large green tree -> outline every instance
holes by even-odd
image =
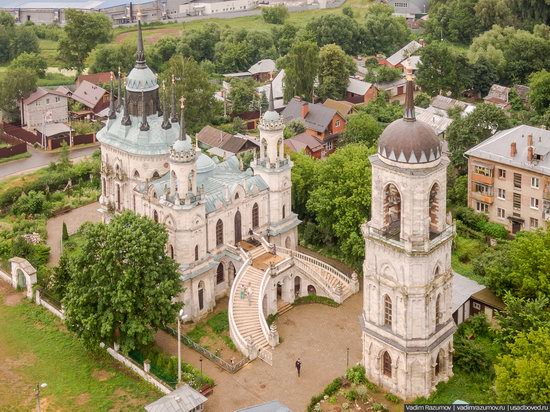
[[[22,68],[27,69],[34,71],[39,78],[44,78],[46,74],[47,64],[45,60],[40,54],[34,53],[29,53],[25,52],[21,54],[11,62],[10,67],[14,69],[18,69]]]
[[[363,143],[370,147],[374,147],[377,143],[378,138],[382,131],[382,129],[378,121],[366,112],[362,111],[348,117],[345,130],[342,141],[345,143]]]
[[[509,0],[478,0],[474,7],[475,13],[484,30],[489,30],[492,26],[496,24],[504,27],[509,26],[513,26],[517,24],[517,17],[512,12],[509,5]]]
[[[24,99],[36,90],[37,76],[36,72],[33,70],[25,68],[9,68],[6,72],[2,74],[0,82],[0,107],[11,117],[15,119],[19,118],[19,105],[22,99]]]
[[[33,28],[21,25],[17,26],[15,24],[15,20],[11,14],[4,12],[0,12],[0,63],[8,63],[22,53],[39,53],[40,51],[37,37]]]
[[[430,17],[425,25],[427,36],[432,39],[442,39],[457,43],[469,44],[474,37],[480,33],[482,26],[474,8],[477,4],[477,0],[451,0],[444,2],[440,2],[430,8]]]
[[[68,328],[73,331],[90,347],[97,347],[101,341],[107,344],[118,342],[124,352],[153,342],[156,330],[175,319],[179,306],[172,300],[181,290],[177,263],[166,255],[165,250],[168,238],[165,228],[149,219],[129,212],[125,212],[113,218],[109,224],[98,223],[85,226],[82,232],[83,240],[79,251],[68,261],[69,280],[63,300]]]
[[[214,23],[208,23],[200,29],[190,30],[184,30],[178,46],[178,52],[183,54],[186,57],[191,57],[198,62],[205,60],[214,61],[215,49],[216,44],[220,41],[221,31],[218,25]]]
[[[277,4],[272,6],[266,7],[262,7],[262,17],[266,23],[277,24],[283,24],[285,20],[289,15],[288,8],[283,4]]]
[[[292,179],[292,210],[296,212],[301,220],[307,221],[314,219],[314,214],[309,212],[306,205],[311,192],[318,186],[318,172],[323,164],[307,154],[300,152],[293,152],[290,157],[294,163],[291,177]]]
[[[154,71],[159,72],[163,71],[167,62],[168,62],[177,51],[178,47],[178,42],[176,38],[168,36],[169,37],[162,37],[155,43],[146,51],[146,55],[148,64]],[[210,61],[207,62],[211,63]]]
[[[508,353],[500,357],[495,365],[496,376],[495,384],[498,403],[527,404],[542,404],[550,402],[550,375],[547,370],[550,363],[550,327],[519,333],[514,342],[508,345]]]
[[[283,26],[276,26],[272,27],[271,32],[273,39],[274,45],[278,56],[283,56],[287,54],[292,46],[295,40],[298,31],[297,27],[286,22]]]
[[[319,47],[330,44],[337,44],[347,53],[351,55],[360,53],[362,51],[361,36],[359,25],[355,19],[344,15],[329,14],[317,18],[310,21],[306,27],[309,32],[313,33]]]
[[[529,81],[529,85],[530,89],[529,94],[529,101],[532,107],[541,115],[550,110],[550,72],[545,70],[531,74]]]
[[[84,70],[86,60],[89,54],[98,44],[107,43],[112,40],[113,33],[111,19],[103,13],[95,13],[85,12],[74,9],[67,9],[65,12],[66,25],[64,27],[64,32],[58,44],[58,56],[65,68],[72,69],[76,69],[79,73]]]
[[[405,45],[410,40],[410,31],[407,26],[405,18],[393,15],[393,7],[382,4],[375,4],[368,8],[365,21],[361,28],[360,36],[362,41],[361,46],[363,50],[366,54],[374,55],[377,53],[383,53],[388,55],[395,52]]]
[[[285,71],[284,86],[284,101],[287,102],[295,96],[300,96],[307,101],[311,101],[313,96],[314,83],[317,77],[319,68],[319,50],[315,43],[307,41],[300,41],[293,44],[288,54],[280,60],[280,64]]]
[[[256,94],[255,83],[253,79],[250,78],[246,79],[233,79],[230,84],[230,91],[228,97],[231,103],[231,110],[233,115],[238,115],[244,112],[250,111]]]
[[[108,72],[117,73],[119,68],[124,73],[128,73],[134,65],[135,61],[136,46],[135,42],[126,42],[122,44],[101,44],[93,50],[88,59],[89,63],[89,69],[91,73]]]
[[[209,81],[207,73],[205,73],[197,62],[191,58],[185,58],[180,55],[175,55],[170,60],[165,71],[160,75],[161,81],[165,80],[167,87],[171,84],[172,74],[176,80],[176,92],[177,98],[184,96],[186,100],[185,107],[185,118],[187,123],[187,127],[190,132],[197,132],[205,125],[211,123],[216,116],[218,107],[214,99],[215,86]]]
[[[322,100],[329,98],[340,100],[344,97],[349,81],[350,74],[347,63],[348,61],[346,54],[338,45],[332,44],[328,44],[321,48],[319,54],[319,68],[318,79],[317,96]]]

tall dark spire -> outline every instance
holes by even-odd
[[[146,67],[144,50],[143,38],[141,26],[141,12],[139,9],[137,14],[138,24],[138,40],[137,45],[136,58],[135,67],[138,68],[144,68]]]
[[[175,84],[175,77],[176,76],[172,75],[172,87],[171,91],[172,95],[171,119],[172,124],[173,123],[177,123],[178,121],[176,103]]]
[[[414,94],[414,82],[411,68],[406,68],[406,77],[407,81],[406,88],[406,93],[404,111],[404,120],[409,121],[416,121],[415,115]]]
[[[172,127],[171,124],[169,117],[169,113],[167,109],[167,95],[166,90],[165,83],[164,80],[162,84],[163,98],[163,121],[161,127],[164,129],[169,129]]]
[[[113,79],[113,75],[111,71],[110,82],[110,101],[108,118],[111,119],[115,119],[116,117],[116,113],[114,101],[114,92]]]
[[[121,88],[122,90],[121,83],[121,71],[119,66],[118,71],[118,91],[117,96],[116,111],[119,112],[120,112],[122,104],[122,95]]]
[[[269,102],[268,107],[268,111],[275,111],[274,105],[273,90],[273,79],[272,77],[270,83]]]
[[[181,113],[180,118],[180,127],[179,140],[183,141],[186,140],[187,135],[186,132],[185,118],[184,117],[185,98],[182,96],[180,99],[180,107]]]
[[[127,95],[128,93],[125,87],[124,106],[124,110],[123,117],[121,121],[121,124],[125,126],[127,126],[131,125],[131,122],[128,110],[128,97]]]
[[[149,125],[148,125],[146,112],[144,94],[143,90],[142,88],[141,94],[142,106],[141,104],[142,114],[142,121],[140,126],[140,130],[143,131],[148,131],[149,129]]]

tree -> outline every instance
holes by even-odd
[[[431,40],[440,39],[444,39],[454,43],[469,44],[474,37],[481,32],[482,25],[474,9],[478,0],[450,0],[448,1],[439,3],[430,8],[430,19],[425,23],[426,34]]]
[[[21,54],[11,62],[10,67],[14,69],[25,68],[36,72],[36,75],[40,78],[44,78],[46,74],[47,64],[44,58],[40,55],[36,53],[29,53],[25,52]]]
[[[344,15],[349,17],[352,18],[354,17],[354,13],[352,7],[348,6],[345,6],[342,8],[342,12]]]
[[[36,90],[37,75],[35,71],[23,68],[8,68],[1,79],[0,84],[0,107],[13,118],[19,118],[19,111],[18,104]]]
[[[85,67],[85,62],[89,54],[98,44],[107,43],[112,40],[112,24],[110,18],[104,14],[95,12],[91,13],[73,9],[66,9],[65,14],[66,24],[64,28],[64,32],[58,44],[58,53],[59,59],[63,62],[65,67],[69,69],[75,69],[79,72],[83,71]]]
[[[345,15],[327,14],[312,20],[306,25],[306,30],[314,34],[318,46],[321,47],[330,44],[335,44],[339,46],[348,54],[352,55],[357,54],[363,50],[362,46],[359,25],[354,19]]]
[[[69,146],[64,140],[61,144],[61,150],[59,159],[57,163],[56,164],[58,168],[63,169],[68,169],[72,164],[70,160],[70,151]]]
[[[62,241],[65,242],[69,240],[69,236],[67,226],[65,222],[63,222],[62,227]]]
[[[509,353],[500,357],[495,365],[496,376],[495,383],[498,403],[531,404],[542,404],[550,402],[550,374],[548,374],[548,366],[550,362],[550,327],[519,333],[514,342],[507,345]]]
[[[452,163],[462,175],[467,172],[467,162],[463,155],[465,151],[478,144],[491,136],[496,132],[510,127],[510,122],[503,110],[493,105],[481,103],[476,106],[476,110],[466,117],[459,117],[455,119],[448,129],[448,140]]]
[[[311,192],[307,204],[308,212],[314,214],[316,222],[330,233],[337,243],[344,258],[350,263],[357,264],[361,261],[364,255],[364,244],[360,229],[360,225],[370,216],[371,196],[371,169],[368,157],[376,150],[361,144],[351,144],[340,148],[323,162],[317,172],[319,184]]]
[[[284,133],[284,138],[290,138],[302,133],[306,130],[304,125],[301,119],[294,119],[285,126]]]
[[[82,234],[83,239],[79,252],[71,257],[68,267],[70,278],[62,303],[65,307],[66,322],[69,329],[74,332],[90,347],[97,347],[101,341],[109,345],[117,341],[124,352],[149,344],[154,341],[154,336],[157,329],[174,320],[180,305],[172,301],[181,290],[177,263],[166,255],[165,249],[168,238],[165,228],[149,219],[127,211],[114,217],[109,224],[89,224],[83,227]]]
[[[202,62],[204,60],[214,61],[215,57],[215,46],[220,40],[221,31],[219,26],[214,23],[208,23],[200,29],[190,30],[188,31],[184,29],[178,47],[177,52],[181,54],[185,57],[190,57],[198,62]]]
[[[475,14],[482,26],[484,31],[490,30],[493,25],[499,25],[503,27],[510,26],[515,26],[517,23],[517,19],[511,11],[508,0],[478,0],[474,7]]]
[[[0,14],[0,26],[9,27],[15,27],[15,23],[16,23],[15,19],[13,15],[5,11],[1,11]]]
[[[232,113],[234,115],[241,114],[250,110],[256,93],[255,82],[252,78],[244,79],[239,79],[237,78],[230,81],[230,91],[228,97],[231,103]]]
[[[431,95],[443,94],[447,92],[451,92],[453,96],[458,96],[468,87],[471,81],[470,68],[465,55],[442,42],[435,42],[426,46],[420,51],[421,59],[417,73],[417,83],[425,92]]]
[[[471,88],[477,92],[482,96],[487,95],[492,85],[498,81],[498,76],[497,71],[493,63],[492,63],[483,56],[481,56],[477,61],[470,65],[471,69]]]
[[[117,73],[119,69],[124,73],[128,73],[133,68],[135,61],[136,47],[135,42],[126,42],[122,44],[102,44],[96,47],[91,53],[88,59],[89,63],[89,70],[91,73],[110,72]],[[149,61],[149,57],[146,53],[146,57]]]
[[[516,17],[521,15],[521,19],[527,23],[537,22],[541,22],[545,24],[550,24],[550,9],[548,6],[548,2],[544,0],[526,1],[528,0],[512,0],[507,3]]]
[[[311,193],[318,186],[318,173],[323,164],[307,154],[300,152],[292,152],[291,157],[294,164],[291,176],[292,182],[292,210],[296,212],[301,220],[308,221],[314,219],[314,214],[308,211],[307,203]]]
[[[378,121],[366,112],[360,112],[349,116],[347,122],[345,131],[343,135],[343,142],[347,144],[352,143],[363,143],[370,147],[375,147],[378,139],[382,131],[382,129]]]
[[[248,68],[262,58],[276,57],[276,52],[272,37],[269,33],[253,31],[242,30],[227,30],[222,33],[221,40],[215,44],[214,61],[219,72],[224,73],[248,70]]]
[[[330,44],[322,47],[319,53],[319,66],[317,95],[323,100],[330,98],[338,100],[343,98],[349,83],[349,71],[347,67],[347,57],[343,50],[338,46],[334,44]]]
[[[283,4],[278,4],[276,5],[262,8],[262,17],[266,23],[277,24],[283,24],[285,20],[289,15],[288,8]]]
[[[283,56],[287,54],[292,46],[295,40],[298,29],[297,27],[289,23],[285,23],[282,27],[278,26],[272,27],[271,32],[273,40],[274,45],[278,56]]]
[[[550,109],[550,72],[543,70],[532,74],[529,78],[529,85],[530,89],[529,94],[529,101],[532,107],[541,115]]]
[[[307,101],[311,101],[313,94],[314,83],[317,77],[319,66],[319,51],[316,44],[308,41],[300,41],[293,44],[289,52],[280,62],[285,71],[283,92],[284,90],[284,101],[287,102],[295,96],[300,96]]]
[[[414,101],[415,106],[417,106],[422,108],[426,108],[430,105],[431,101],[431,97],[427,93],[421,92],[415,96]]]
[[[11,58],[14,58],[18,56],[22,53],[40,53],[40,49],[37,36],[32,28],[23,26],[18,26],[15,31],[15,35],[12,41],[11,48]]]
[[[215,117],[217,113],[217,107],[215,103],[214,96],[215,86],[209,81],[208,76],[201,68],[199,64],[191,58],[185,58],[180,55],[174,55],[167,64],[167,68],[160,76],[160,81],[165,80],[167,86],[171,84],[172,74],[177,79],[176,83],[176,93],[177,97],[184,96],[186,100],[185,107],[185,117],[189,132],[197,132],[205,125],[211,122]]]
[[[377,53],[391,54],[407,44],[410,38],[410,31],[407,26],[405,18],[392,15],[393,11],[393,7],[383,4],[375,4],[369,8],[365,17],[365,21],[361,28],[360,36],[362,40],[361,44],[364,52],[369,55],[373,55]]]
[[[388,124],[402,117],[403,115],[403,109],[399,103],[400,102],[388,102],[386,93],[380,93],[376,98],[368,103],[366,107],[362,107],[358,110],[365,112],[369,114],[379,122]]]
[[[176,38],[172,37],[161,37],[146,53],[148,65],[157,72],[162,72],[165,68],[166,62],[168,62],[176,52],[178,47],[178,42]],[[201,63],[207,60],[202,60]]]

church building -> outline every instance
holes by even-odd
[[[370,157],[372,168],[372,219],[362,227],[365,243],[363,312],[361,318],[363,346],[363,361],[369,380],[404,399],[412,399],[419,396],[429,396],[439,382],[448,380],[452,375],[453,333],[456,329],[451,312],[452,289],[451,250],[454,227],[446,212],[446,174],[449,160],[442,151],[439,139],[428,124],[416,120],[414,110],[412,73],[408,73],[404,117],[391,123],[379,138],[378,153]]]

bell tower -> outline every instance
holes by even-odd
[[[450,160],[441,151],[441,144],[432,127],[415,119],[413,95],[414,84],[410,72],[407,77],[406,103],[403,118],[395,121],[386,128],[379,139],[378,153],[369,158],[372,165],[372,219],[362,227],[365,243],[363,314],[361,318],[363,346],[363,361],[369,380],[405,399],[412,399],[419,396],[429,396],[438,382],[448,380],[452,375],[453,334],[456,328],[451,314],[452,287],[451,246],[454,229],[451,219],[446,216],[446,170]]]

